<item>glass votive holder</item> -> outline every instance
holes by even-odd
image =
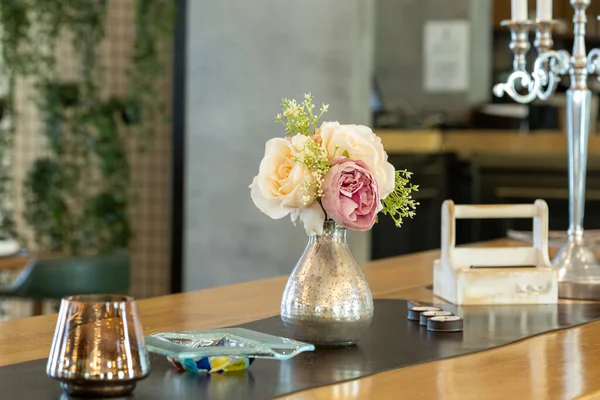
[[[64,391],[71,396],[97,396],[102,397],[125,396],[133,391],[137,381],[146,377],[150,371],[150,364],[144,341],[144,337],[135,302],[132,297],[117,295],[79,295],[62,299],[53,341],[46,370],[48,376],[59,381]]]

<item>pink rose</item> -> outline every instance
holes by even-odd
[[[380,201],[378,187],[376,181],[365,163],[359,160],[351,160],[347,158],[337,158],[332,164],[330,169],[324,177],[322,201],[322,205],[328,216],[340,225],[353,230],[364,231],[371,229],[375,222],[377,213],[380,209]]]

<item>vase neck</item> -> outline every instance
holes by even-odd
[[[332,221],[325,221],[324,223],[322,235],[315,235],[311,236],[310,241],[326,241],[342,243],[346,243],[346,228],[343,227]]]

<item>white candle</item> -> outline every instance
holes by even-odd
[[[537,0],[537,5],[536,18],[539,20],[548,21],[552,19],[552,4],[553,6],[552,0]]]
[[[512,20],[517,21],[523,21],[528,19],[528,0],[511,0],[511,16]]]

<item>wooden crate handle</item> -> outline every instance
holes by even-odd
[[[533,218],[533,247],[540,251],[544,258],[544,264],[549,263],[547,254],[548,240],[548,208],[547,204],[544,200],[538,199],[532,204],[518,204],[482,205],[455,205],[452,200],[447,200],[442,204],[441,249],[441,256],[442,260],[451,264],[452,256],[456,246],[456,219],[519,218]]]

